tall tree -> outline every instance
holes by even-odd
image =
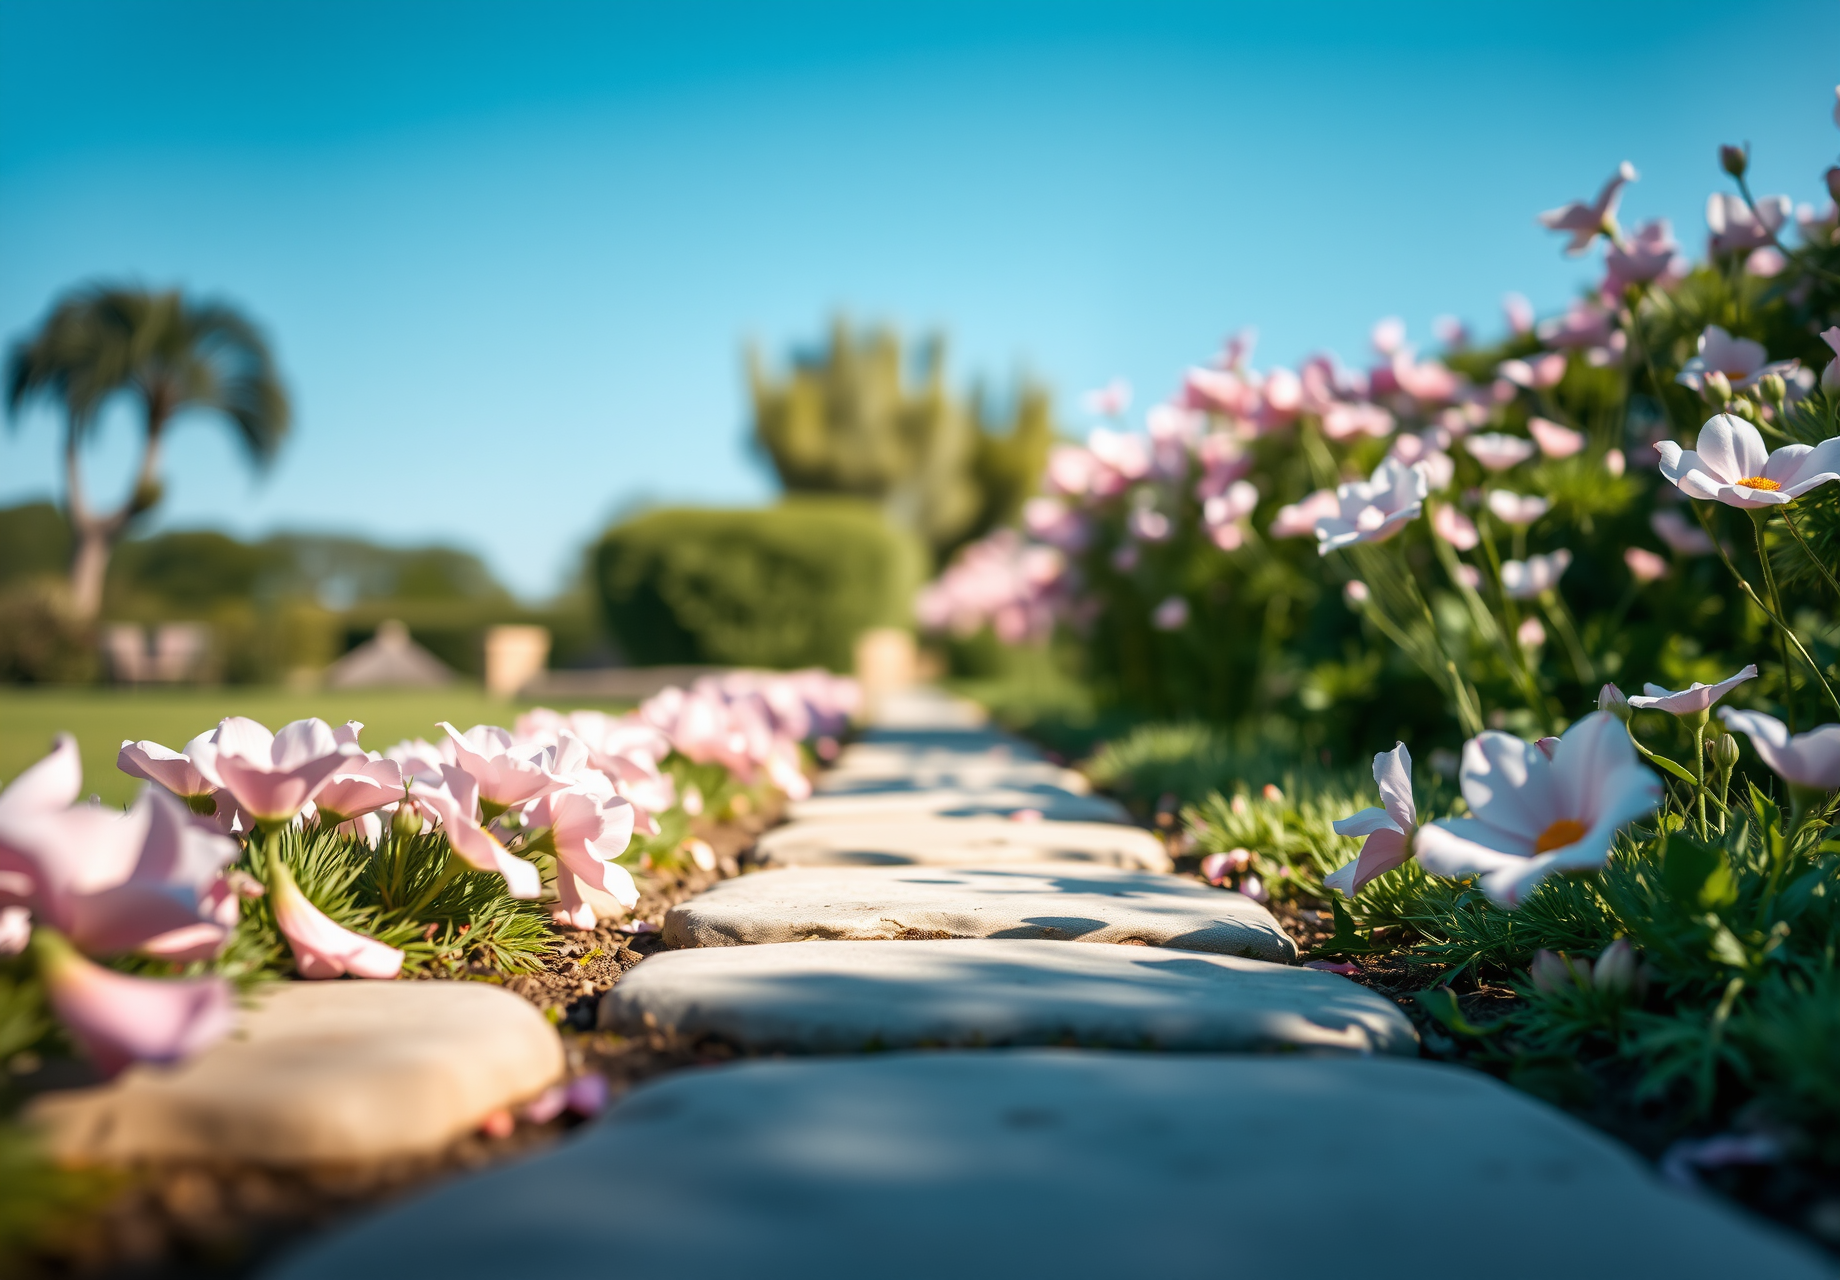
[[[73,291],[60,300],[35,334],[13,346],[7,365],[7,402],[16,422],[20,408],[35,396],[60,401],[65,415],[66,511],[73,533],[69,607],[75,620],[88,623],[98,616],[110,554],[135,517],[153,508],[161,496],[160,465],[165,435],[176,416],[191,409],[208,412],[232,425],[258,467],[271,460],[290,424],[288,400],[269,348],[254,324],[226,304],[190,302],[178,292],[104,286]],[[109,399],[120,392],[135,396],[143,411],[143,453],[127,500],[111,512],[90,506],[81,481],[81,450]]]
[[[911,380],[898,338],[885,329],[859,335],[838,319],[823,350],[795,358],[783,379],[770,376],[754,353],[748,356],[756,441],[769,456],[787,492],[848,493],[880,501],[892,521],[917,533],[939,556],[1013,516],[1038,479],[1053,432],[1045,393],[1025,385],[1006,431],[990,418],[981,397],[968,404],[953,395],[946,383],[944,345],[937,338],[921,344]]]

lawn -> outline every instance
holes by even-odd
[[[0,779],[10,779],[45,753],[57,732],[72,732],[81,744],[86,794],[99,795],[105,804],[125,805],[131,800],[141,783],[117,770],[115,760],[122,740],[150,739],[175,749],[228,715],[245,715],[274,728],[294,719],[317,716],[335,725],[354,718],[366,725],[361,741],[375,751],[406,737],[435,737],[437,720],[449,720],[462,730],[478,722],[508,724],[530,704],[495,701],[476,688],[464,685],[442,690],[294,691],[272,687],[140,690],[0,687]],[[571,703],[608,710],[624,710],[631,704]]]

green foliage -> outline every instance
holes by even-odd
[[[19,580],[61,576],[68,567],[72,551],[72,538],[67,518],[50,502],[35,502],[0,509],[0,588],[10,586]]]
[[[638,664],[717,663],[787,668],[814,664],[845,671],[852,665],[854,640],[866,628],[904,623],[921,573],[921,547],[884,520],[874,506],[852,499],[799,499],[765,510],[662,510],[641,515],[609,531],[597,549],[597,576],[608,625],[625,654]]]
[[[1053,434],[1046,394],[1031,384],[1021,389],[1011,422],[998,429],[982,397],[964,403],[946,387],[944,345],[936,338],[920,345],[916,386],[907,384],[899,339],[886,329],[858,336],[844,320],[837,320],[824,350],[796,357],[783,380],[774,380],[750,352],[749,372],[754,404],[756,444],[769,456],[787,493],[851,495],[880,503],[891,520],[941,554],[1015,516],[1039,478]]]

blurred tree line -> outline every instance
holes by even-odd
[[[480,674],[484,628],[501,623],[534,623],[551,628],[553,665],[565,666],[607,661],[599,618],[586,584],[537,609],[521,605],[474,555],[447,547],[390,548],[351,538],[286,534],[250,542],[212,531],[184,531],[128,539],[115,548],[104,584],[100,617],[109,622],[202,621],[213,633],[212,675],[231,683],[269,683],[323,667],[371,635],[387,617],[404,621],[417,641],[463,675]],[[73,541],[70,523],[56,505],[41,502],[0,510],[0,680],[78,682],[104,677],[91,635],[74,634],[60,604]]]

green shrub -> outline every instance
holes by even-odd
[[[800,498],[766,510],[663,509],[641,515],[609,531],[596,551],[596,576],[609,627],[628,659],[638,664],[711,663],[788,667],[816,664],[843,671],[851,665],[854,640],[865,628],[905,623],[922,571],[924,552],[914,539],[891,528],[873,505],[855,500]]]

